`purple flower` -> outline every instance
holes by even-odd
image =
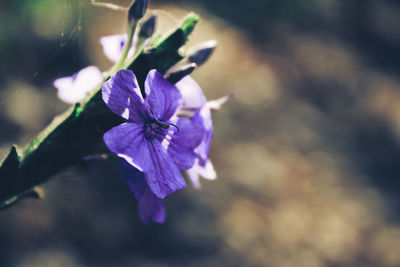
[[[127,120],[127,122],[113,128],[104,134],[104,141],[109,149],[144,174],[146,182],[151,192],[157,197],[162,199],[173,192],[186,186],[180,171],[191,168],[195,162],[196,156],[194,149],[198,147],[203,137],[203,129],[195,121],[182,117],[173,117],[182,104],[181,94],[176,87],[163,78],[162,74],[153,69],[149,72],[145,81],[145,100],[142,96],[135,76],[131,70],[121,70],[105,83],[102,90],[103,100],[112,111]],[[130,176],[125,173],[125,177]]]
[[[138,202],[138,210],[140,219],[145,223],[152,221],[160,223],[165,222],[165,215],[164,198],[175,191],[184,188],[186,184],[179,170],[186,170],[195,188],[200,188],[199,176],[212,180],[216,178],[216,174],[212,164],[208,157],[213,131],[210,107],[199,85],[189,76],[184,77],[174,86],[164,79],[162,75],[155,70],[150,71],[145,82],[145,97],[141,93],[135,76],[130,70],[121,70],[105,83],[102,90],[103,100],[112,111],[128,121],[113,128],[104,134],[104,142],[110,150],[121,158],[120,168],[130,188]],[[69,77],[59,78],[53,82],[58,91],[59,98],[70,104],[77,102],[102,81],[103,75],[97,67],[90,66]],[[100,40],[105,55],[113,62],[117,62],[121,56],[123,48],[127,40],[127,34],[104,36]],[[133,40],[133,44],[127,56],[132,56],[137,40]],[[191,118],[177,117],[178,114]]]
[[[88,66],[77,73],[71,76],[59,78],[54,81],[53,84],[58,90],[58,97],[63,101],[70,104],[73,104],[82,99],[89,91],[93,90],[96,85],[100,84],[103,78],[101,71],[95,66]]]

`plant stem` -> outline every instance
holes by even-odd
[[[128,34],[127,41],[124,46],[122,51],[121,56],[118,61],[112,68],[109,74],[110,76],[114,74],[117,71],[122,68],[128,55],[130,49],[132,45],[133,40],[135,36],[136,30],[138,23],[138,21],[134,20],[133,22],[128,25],[129,29]]]

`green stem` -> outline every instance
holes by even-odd
[[[130,49],[132,45],[133,40],[135,36],[136,30],[138,23],[138,22],[139,21],[135,20],[130,24],[128,25],[129,29],[127,40],[127,41],[124,46],[122,51],[121,56],[118,61],[112,68],[110,72],[110,75],[114,74],[116,72],[123,67]]]

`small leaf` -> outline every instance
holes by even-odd
[[[128,10],[128,23],[132,23],[132,22],[140,20],[145,14],[148,6],[148,0],[134,0],[130,6]]]
[[[196,69],[197,65],[195,63],[191,63],[189,64],[185,64],[187,65],[173,67],[169,70],[168,71],[166,75],[166,79],[171,83],[174,84],[181,80],[184,77],[190,74]]]
[[[214,51],[218,43],[214,40],[210,40],[199,44],[194,47],[191,48],[187,53],[187,57],[188,61],[197,64],[197,66],[201,66],[203,64],[207,61]]]
[[[153,34],[155,29],[156,21],[157,17],[153,14],[143,22],[140,28],[139,37],[139,38],[143,38],[145,39],[151,37]]]

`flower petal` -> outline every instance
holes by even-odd
[[[107,106],[115,113],[124,118],[130,121],[135,122],[142,122],[146,116],[144,101],[140,92],[140,89],[135,76],[131,70],[120,70],[115,74],[103,85],[102,92],[102,97]]]
[[[145,82],[145,86],[146,100],[148,103],[153,114],[158,120],[165,121],[169,120],[175,113],[177,109],[182,105],[182,99],[181,94],[177,88],[166,80],[161,73],[154,69],[148,73]]]
[[[167,147],[168,152],[180,170],[185,170],[191,168],[193,165],[196,157],[195,148],[198,147],[203,138],[204,133],[203,129],[200,125],[193,121],[182,117],[177,120],[176,126],[180,131],[170,126],[169,135],[171,138]],[[165,137],[168,139],[168,136]]]
[[[101,46],[102,44],[104,54],[113,62],[117,62],[119,58],[120,57],[124,46],[127,40],[127,34],[122,34],[118,35],[114,35],[101,37],[100,40]]]
[[[138,207],[139,215],[143,223],[147,223],[151,221],[153,221],[159,223],[163,223],[165,220],[165,216],[166,218],[165,212],[164,201],[151,192],[148,186],[146,184],[146,189],[143,194],[138,204]]]
[[[53,84],[58,90],[58,97],[63,101],[70,104],[74,104],[85,97],[86,93],[92,90],[102,81],[103,77],[102,73],[97,67],[93,66],[88,66],[72,76],[59,78],[54,81]]]
[[[143,125],[134,123],[124,123],[114,127],[104,134],[103,138],[106,145],[110,151],[125,159],[127,161],[133,166],[142,171],[148,169],[151,164],[149,157],[149,153],[148,149],[147,142],[143,134]]]
[[[121,158],[120,163],[120,168],[130,189],[133,193],[138,202],[138,210],[139,216],[143,223],[147,223],[153,221],[159,223],[163,223],[165,220],[165,209],[163,200],[156,197],[150,190],[147,184],[144,176],[142,172],[133,167],[127,162]]]
[[[195,163],[192,168],[186,171],[192,183],[193,187],[197,189],[201,188],[201,183],[200,185],[199,177],[201,176],[206,179],[211,180],[215,180],[217,177],[215,170],[213,166],[213,165],[209,159],[206,162],[205,166],[200,166],[198,162],[198,159],[196,159]]]
[[[175,164],[166,150],[158,140],[154,139],[153,141],[149,143],[150,158],[151,164],[148,169],[144,170],[146,180],[148,185],[153,193],[158,197],[162,199],[177,190],[185,188],[186,184],[178,168]]]
[[[107,57],[109,59],[113,62],[117,62],[122,54],[123,48],[127,40],[127,34],[117,34],[119,35],[115,35],[105,36],[100,38],[100,42],[103,48],[103,52]],[[132,47],[128,53],[128,57],[129,56],[133,55],[134,51],[134,47],[136,42],[135,38],[132,43]]]
[[[191,118],[193,119],[190,119],[199,124],[203,127],[204,131],[203,139],[202,140],[200,144],[195,150],[195,151],[199,158],[199,164],[204,167],[208,158],[209,153],[209,149],[211,144],[213,133],[213,129],[211,116],[211,112],[210,108],[206,105],[205,105]]]
[[[192,110],[196,111],[202,107],[206,102],[206,99],[200,87],[195,81],[195,80],[188,75],[187,75],[174,85],[178,88],[182,95],[183,101],[183,108],[186,110]]]
[[[186,172],[188,176],[191,181],[192,185],[195,189],[199,189],[201,188],[200,177],[196,169],[196,162],[195,165],[193,167],[186,171]]]

